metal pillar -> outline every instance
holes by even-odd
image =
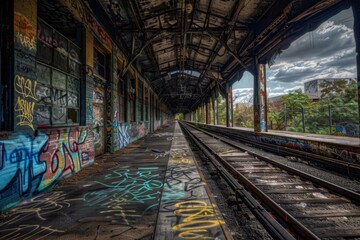
[[[258,63],[258,60],[255,56],[254,61],[254,105],[254,131],[257,132],[267,132],[267,104],[266,83],[266,73],[265,64],[262,64]]]
[[[205,103],[205,123],[208,124],[209,124],[209,119],[210,121],[209,116],[209,103],[207,100]]]
[[[213,121],[214,125],[217,125],[218,123],[218,105],[216,96],[216,92],[214,91],[211,98],[212,102],[213,117]]]
[[[201,109],[202,107],[202,123],[206,123],[206,109],[205,111],[206,107],[205,104],[202,104]]]
[[[231,86],[228,82],[226,85],[227,94],[226,103],[226,121],[227,127],[233,127],[233,110],[232,93],[232,84]]]
[[[357,76],[358,96],[358,113],[359,123],[360,121],[360,1],[356,0],[352,0],[351,3],[353,12],[354,20],[354,34],[356,49],[357,56],[356,60],[357,66]]]

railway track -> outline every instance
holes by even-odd
[[[201,128],[205,129],[207,131],[217,134],[218,130],[221,129],[221,135],[236,140],[246,143],[258,148],[284,156],[293,156],[303,160],[307,161],[312,164],[316,164],[322,167],[344,175],[352,178],[356,178],[360,179],[360,167],[358,163],[345,161],[343,160],[337,159],[319,155],[296,149],[262,142],[255,141],[251,139],[251,137],[246,138],[244,135],[238,133],[231,128],[220,128],[217,126],[208,125],[200,124]],[[190,125],[195,126],[196,124],[189,122]]]
[[[215,167],[219,173],[234,191],[238,200],[244,202],[263,225],[275,239],[339,239],[360,238],[360,194],[325,181],[279,163],[272,159],[244,150],[235,141],[198,129],[186,124],[180,123],[183,129],[193,141],[203,152]]]

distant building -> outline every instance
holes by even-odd
[[[321,83],[325,82],[326,81],[333,81],[346,80],[348,83],[349,84],[357,79],[351,78],[339,78],[333,79],[335,78],[331,78],[329,79],[317,79],[305,82],[304,85],[304,94],[306,94],[310,99],[315,100],[319,100],[321,97],[322,92]]]

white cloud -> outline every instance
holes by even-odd
[[[353,20],[352,11],[348,9],[342,12],[320,25],[318,29],[301,37],[292,43],[290,47],[281,54],[275,61],[274,65],[267,69],[267,86],[268,97],[280,96],[297,89],[304,89],[303,83],[310,80],[321,78],[356,78],[356,63],[355,42],[353,34]],[[253,96],[252,83],[252,76],[246,75],[236,86],[245,88],[240,88],[233,89],[233,94],[237,94],[235,102],[247,102],[249,98]]]
[[[354,78],[356,74],[356,62],[355,43],[351,24],[344,24],[344,22],[353,21],[352,10],[346,10],[329,20],[320,25],[318,29],[301,37],[292,43],[290,47],[286,50],[275,60],[275,64],[267,70],[268,76],[268,80],[273,82],[290,83],[299,83],[318,78],[328,78],[345,77]]]
[[[286,92],[290,92],[292,91],[299,90],[300,89],[303,93],[304,90],[304,85],[299,85],[297,86],[283,90]]]

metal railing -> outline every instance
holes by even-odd
[[[299,132],[331,135],[353,137],[359,137],[360,126],[359,121],[359,114],[356,106],[351,105],[338,107],[337,106],[327,105],[329,106],[314,108],[310,108],[292,109],[286,108],[282,111],[269,111],[268,118],[268,128],[274,130],[281,130]]]

